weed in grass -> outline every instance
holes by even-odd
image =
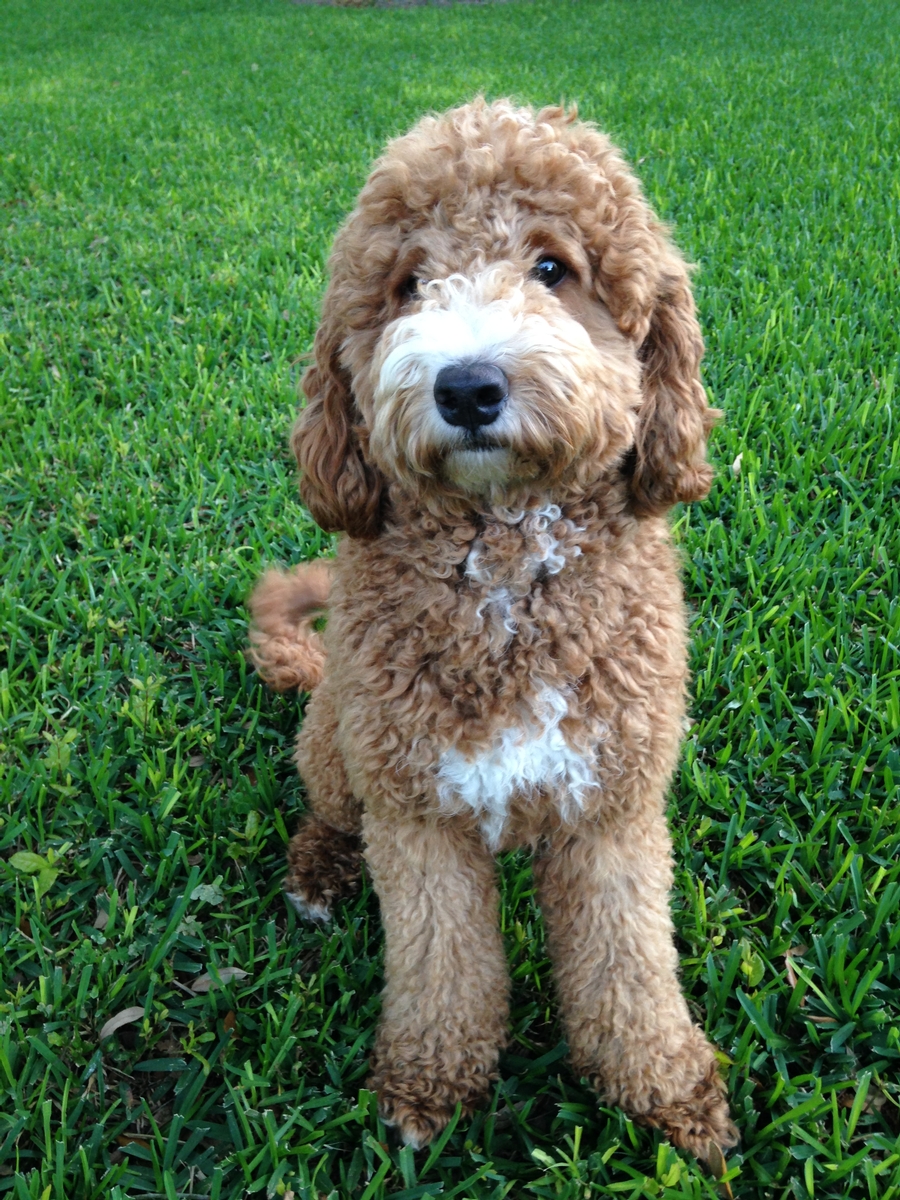
[[[299,704],[264,692],[244,666],[245,598],[263,563],[313,556],[331,548],[301,510],[285,445],[301,358],[311,344],[328,243],[380,144],[421,115],[484,90],[540,103],[573,98],[623,146],[699,272],[696,287],[709,347],[705,378],[728,417],[712,442],[719,473],[711,500],[676,516],[694,619],[694,720],[670,806],[678,856],[675,912],[689,1002],[719,1044],[744,1142],[729,1162],[735,1196],[891,1199],[900,1190],[900,936],[898,512],[900,451],[893,409],[897,375],[898,54],[896,5],[731,3],[574,0],[351,12],[264,0],[8,2],[0,76],[0,477],[2,481],[0,919],[0,1191],[21,1200],[156,1196],[452,1197],[714,1196],[717,1187],[689,1161],[597,1100],[566,1068],[526,857],[504,858],[502,918],[514,983],[512,1037],[492,1103],[420,1156],[392,1146],[363,1087],[381,980],[378,911],[367,890],[326,931],[298,925],[279,896],[284,844],[303,802],[288,756]],[[129,1019],[101,1041],[101,1027],[123,1011]]]

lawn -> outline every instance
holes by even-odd
[[[900,441],[897,425],[900,6],[889,1],[557,0],[389,11],[295,6],[284,0],[6,0],[0,54],[0,454],[2,554],[0,652],[0,1194],[19,1200],[255,1195],[309,1198],[696,1197],[726,1194],[695,1162],[598,1101],[566,1066],[527,858],[504,857],[502,920],[514,984],[511,1040],[491,1105],[419,1155],[395,1147],[364,1087],[382,977],[378,905],[367,891],[325,931],[299,924],[280,896],[284,846],[304,803],[289,757],[301,702],[267,693],[244,664],[245,598],[263,564],[313,556],[331,547],[300,506],[286,443],[302,358],[311,345],[329,241],[383,141],[431,109],[483,92],[540,103],[574,99],[622,145],[697,271],[696,288],[708,346],[705,381],[728,417],[711,444],[718,475],[709,501],[673,514],[693,616],[694,719],[669,805],[678,861],[674,911],[689,1003],[719,1047],[743,1141],[728,1161],[734,1197],[900,1198],[900,601]],[[104,1023],[131,1008],[130,1021],[101,1040]]]

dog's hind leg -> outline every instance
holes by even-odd
[[[383,1010],[375,1045],[374,1072],[369,1085],[377,1091],[383,1120],[397,1128],[403,1141],[417,1149],[427,1144],[449,1123],[459,1102],[465,1114],[486,1097],[495,1076],[499,1052],[506,1039],[508,980],[499,924],[495,863],[478,833],[450,819],[379,820],[367,813],[364,822],[367,861],[379,899],[386,940]]]
[[[614,1103],[618,1103],[638,1119],[663,1130],[673,1144],[705,1159],[712,1153],[710,1143],[726,1149],[737,1141],[712,1046],[691,1019],[677,977],[678,962],[669,907],[672,849],[664,818],[661,812],[628,819],[615,827],[586,823],[572,833],[562,833],[538,859],[535,868],[557,988],[573,1065]]]
[[[362,806],[351,791],[337,741],[337,720],[326,681],[315,691],[308,704],[303,727],[297,740],[295,760],[307,790],[308,811],[287,848],[288,872],[284,885],[288,898],[300,914],[308,919],[324,921],[329,919],[335,902],[354,894],[359,888],[362,857],[360,833]]]

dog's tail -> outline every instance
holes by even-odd
[[[264,680],[277,691],[299,690],[310,691],[321,681],[324,672],[325,648],[313,622],[326,608],[332,574],[330,565],[321,560],[300,565],[290,572],[269,570],[261,578],[249,600],[252,619],[248,656]]]

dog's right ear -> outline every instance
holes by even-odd
[[[360,437],[361,420],[354,403],[348,374],[339,361],[341,334],[335,322],[325,319],[316,334],[313,363],[303,377],[302,388],[309,401],[292,429],[291,444],[302,473],[300,484],[301,496],[319,526],[329,532],[345,532],[354,537],[371,539],[380,532],[383,480],[377,468],[367,460]]]

